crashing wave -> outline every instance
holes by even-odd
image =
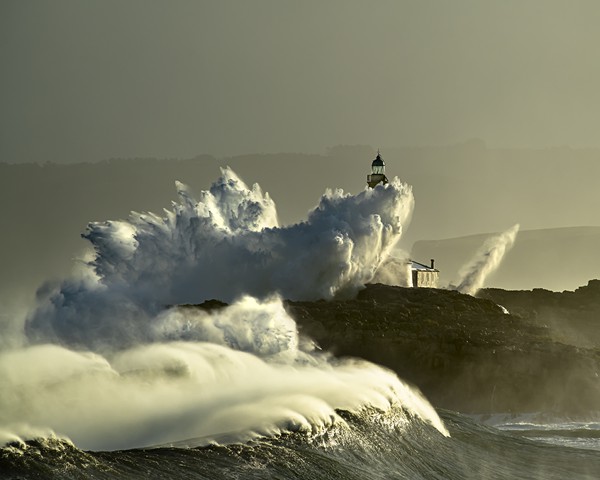
[[[353,293],[371,279],[400,238],[403,225],[411,215],[414,202],[411,187],[395,179],[386,185],[351,195],[339,190],[328,190],[305,222],[278,228],[274,202],[256,184],[250,189],[227,167],[209,191],[202,191],[197,201],[188,188],[177,182],[179,201],[161,217],[151,213],[132,212],[128,220],[90,223],[84,236],[94,246],[95,258],[79,278],[69,279],[53,290],[46,287],[47,297],[28,323],[29,337],[39,339],[58,338],[69,343],[85,346],[107,339],[112,343],[145,336],[144,319],[155,315],[167,305],[200,302],[214,297],[228,302],[247,294],[261,298],[278,293],[286,298],[298,300],[330,299],[336,295]],[[93,339],[86,334],[93,331]]]
[[[0,396],[0,429],[11,439],[19,432],[49,429],[72,440],[78,447],[109,450],[163,444],[180,445],[184,440],[225,438],[237,442],[285,431],[319,431],[344,421],[337,411],[358,412],[367,407],[386,411],[397,405],[448,434],[430,403],[389,371],[364,361],[335,359],[315,349],[311,341],[301,339],[278,294],[300,299],[325,298],[355,290],[369,280],[398,240],[414,205],[411,188],[394,178],[389,184],[351,196],[339,190],[326,192],[304,223],[278,228],[274,202],[256,185],[250,189],[229,169],[223,169],[221,178],[196,200],[187,188],[177,183],[180,200],[162,217],[149,213],[132,213],[127,221],[91,223],[84,237],[94,245],[95,257],[81,275],[49,289],[26,325],[30,345],[0,352],[0,382],[11,395]],[[238,300],[228,307],[210,311],[166,305],[199,301],[213,297]]]

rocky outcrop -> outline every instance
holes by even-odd
[[[286,308],[296,321],[301,334],[312,339],[323,349],[339,357],[359,357],[390,368],[404,380],[417,386],[435,406],[470,413],[515,412],[541,411],[560,415],[585,416],[600,412],[600,281],[595,280],[574,292],[557,293],[539,289],[531,291],[482,290],[477,298],[450,290],[419,288],[407,288],[377,284],[368,285],[353,299],[326,301],[285,301]],[[179,308],[201,308],[208,311],[225,307],[225,303],[214,299],[199,305],[186,305]],[[512,312],[507,314],[500,304]]]
[[[560,342],[586,348],[600,347],[600,280],[590,280],[587,285],[572,291],[557,292],[541,289],[515,291],[498,289],[484,289],[479,292],[478,297],[491,300],[504,306],[512,313],[532,324],[547,328],[551,337]]]
[[[600,406],[600,352],[594,344],[584,347],[558,340],[549,326],[533,319],[527,312],[525,296],[519,297],[523,305],[518,314],[506,314],[496,303],[501,303],[512,311],[518,305],[507,301],[500,291],[484,292],[485,298],[476,298],[449,290],[404,288],[377,284],[368,286],[353,300],[306,302],[286,302],[287,309],[296,320],[302,333],[312,338],[323,348],[339,356],[361,357],[392,369],[402,378],[418,386],[435,406],[469,412],[545,411],[566,414],[586,414]]]

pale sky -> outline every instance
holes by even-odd
[[[35,1],[3,0],[0,7],[0,162],[62,161],[67,162],[95,161],[112,157],[190,157],[207,152],[216,156],[267,152],[324,152],[327,147],[340,144],[395,145],[444,145],[480,137],[490,146],[599,146],[600,102],[600,3],[596,0],[419,0],[361,1],[357,0],[101,1]]]

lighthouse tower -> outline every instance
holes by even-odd
[[[372,162],[372,173],[367,175],[367,182],[369,187],[373,188],[380,183],[386,184],[389,181],[385,175],[385,163],[378,149],[376,158]]]

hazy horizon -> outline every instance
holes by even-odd
[[[191,158],[201,153],[222,157],[251,153],[297,152],[322,154],[332,145],[385,145],[445,146],[480,137],[489,147],[539,147],[567,145],[576,148],[600,147],[595,128],[600,95],[597,86],[600,75],[600,63],[593,49],[600,38],[595,22],[600,4],[590,1],[562,2],[557,0],[486,2],[463,0],[452,2],[381,1],[374,5],[362,1],[280,2],[274,0],[178,2],[134,1],[79,2],[72,0],[22,2],[9,0],[0,5],[0,59],[4,72],[0,80],[0,162],[13,163],[49,161],[63,163],[134,157]]]
[[[198,191],[208,188],[227,163],[249,184],[257,183],[275,199],[282,225],[302,221],[328,187],[357,193],[365,188],[365,178],[377,147],[382,151],[389,174],[413,186],[416,201],[412,221],[399,243],[407,251],[416,242],[503,231],[518,222],[523,230],[600,225],[596,207],[600,202],[596,181],[600,174],[600,143],[595,128],[600,107],[600,60],[593,49],[600,39],[596,23],[600,3],[584,0],[566,3],[558,0],[483,2],[474,0],[440,1],[383,0],[374,4],[356,0],[284,2],[273,0],[238,1],[122,1],[82,2],[67,0],[26,2],[7,0],[0,5],[0,104],[0,212],[11,227],[2,242],[2,261],[17,279],[21,272],[52,275],[62,273],[84,243],[79,236],[88,222],[127,217],[129,210],[161,212],[174,198],[173,180],[180,180]],[[60,167],[25,169],[28,163]],[[124,159],[149,159],[145,163]]]
[[[522,225],[514,249],[486,285],[507,288],[532,288],[573,289],[600,275],[600,258],[596,246],[600,240],[600,229],[573,229],[563,232],[544,230],[548,237],[528,235],[528,231],[598,225],[597,206],[600,202],[596,182],[600,174],[600,150],[550,149],[538,150],[491,150],[481,142],[473,141],[447,148],[389,148],[382,150],[390,179],[396,176],[413,187],[415,203],[412,221],[404,227],[398,247],[423,262],[435,257],[444,282],[455,280],[459,264],[475,252],[483,239],[481,234],[500,232],[517,223]],[[56,164],[0,164],[0,214],[10,229],[1,241],[0,262],[4,266],[0,281],[0,289],[6,294],[26,288],[30,291],[47,279],[64,276],[75,266],[87,243],[80,237],[88,222],[126,219],[131,211],[161,213],[176,197],[174,181],[187,183],[194,192],[208,189],[219,174],[219,168],[229,164],[249,186],[256,182],[276,203],[280,225],[288,225],[305,220],[327,188],[342,188],[348,193],[359,194],[365,187],[365,180],[376,151],[370,146],[341,146],[329,150],[327,155],[290,154],[248,155],[223,160],[208,156],[185,160],[134,159],[64,165]],[[460,242],[439,242],[465,236]],[[416,248],[414,243],[430,239]]]

